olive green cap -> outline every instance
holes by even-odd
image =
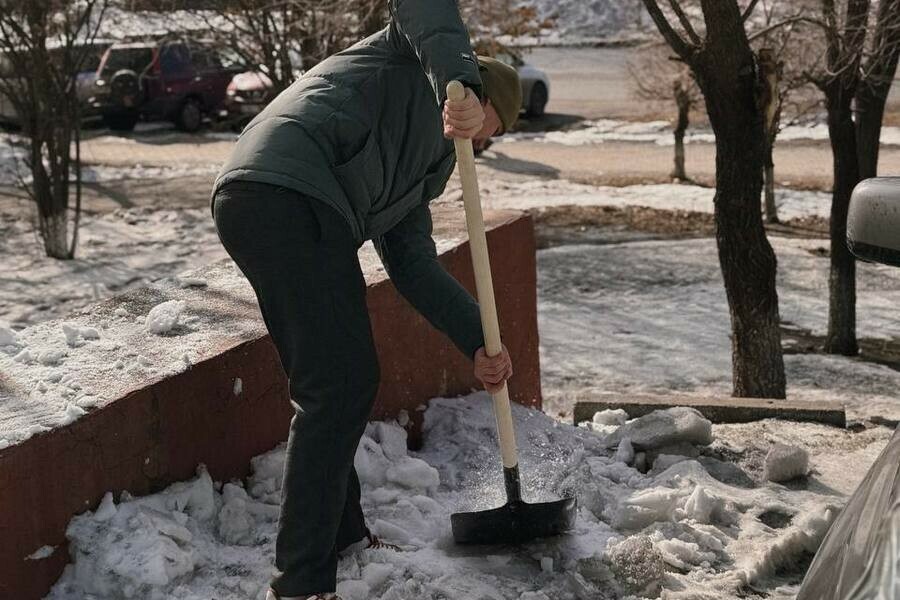
[[[485,96],[489,98],[502,123],[504,132],[510,131],[518,118],[522,105],[522,91],[518,73],[516,69],[496,59],[479,55],[477,58]]]

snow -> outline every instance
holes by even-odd
[[[160,304],[152,308],[146,317],[145,326],[149,332],[159,335],[165,335],[170,333],[178,324],[182,314],[187,307],[184,301],[171,300]]]
[[[72,310],[163,278],[185,280],[184,271],[205,265],[227,257],[216,234],[209,209],[156,210],[129,208],[98,214],[83,214],[76,259],[64,261],[47,258],[36,236],[32,223],[22,219],[8,218],[0,211],[0,248],[4,285],[0,287],[0,318],[19,328],[69,314]]]
[[[57,423],[61,426],[67,425],[73,422],[88,411],[78,405],[73,403],[68,403],[63,412],[63,418]]]
[[[67,323],[63,323],[61,327],[68,346],[73,347],[77,347],[83,344],[85,340],[96,340],[100,339],[100,335],[96,328],[88,327],[80,327]]]
[[[0,437],[14,443],[72,421],[82,413],[116,399],[121,394],[190,368],[224,343],[251,340],[266,333],[258,312],[246,309],[257,304],[252,289],[220,245],[208,209],[163,210],[127,209],[101,215],[85,215],[81,237],[83,250],[75,261],[59,261],[43,256],[30,224],[17,220],[0,220],[0,250],[3,254],[4,285],[0,288],[0,317],[12,323],[1,327],[0,334],[12,344],[0,344],[0,369],[9,384],[0,389]],[[365,244],[358,255],[367,281],[377,282],[387,277],[371,245]],[[399,482],[429,476],[413,461],[396,467],[391,473]],[[435,235],[438,252],[443,253],[461,243],[459,231]],[[119,292],[118,297],[101,301]]]
[[[246,303],[253,301],[252,289],[230,264],[221,263],[203,268],[198,274],[213,282],[208,288],[180,288],[171,280],[165,280],[69,314],[64,322],[46,321],[18,331],[16,345],[0,348],[0,370],[4,375],[5,386],[0,390],[0,437],[17,444],[33,435],[67,424],[128,392],[191,367],[185,356],[196,361],[218,350],[223,343],[238,343],[264,335],[264,328],[257,312],[246,311]],[[168,329],[166,335],[155,335],[146,329],[145,322],[152,309],[170,302],[183,302],[185,307],[202,303],[205,310],[179,319],[178,326]],[[161,317],[149,320],[158,331],[164,331],[173,321]]]
[[[6,322],[0,320],[0,346],[5,346],[16,345],[17,341],[17,335]]]
[[[184,288],[191,287],[206,287],[208,283],[205,279],[197,277],[188,277],[178,277],[177,279],[180,287]]]
[[[655,549],[649,537],[645,535],[636,535],[627,538],[611,546],[608,551],[612,570],[618,577],[628,591],[651,595],[658,589],[665,570],[660,553]]]
[[[602,425],[615,426],[624,425],[628,418],[627,412],[621,409],[606,409],[608,410],[599,411],[594,414],[592,421],[595,425]]]
[[[575,146],[598,144],[610,142],[650,143],[661,146],[674,146],[673,125],[667,121],[658,121],[635,122],[610,119],[599,119],[584,122],[576,128],[559,131],[529,132],[510,133],[497,139],[497,143],[514,143],[520,141],[527,141]],[[807,124],[787,125],[781,129],[776,142],[827,142],[829,138],[827,123],[811,122]],[[715,136],[710,128],[691,128],[685,133],[685,144],[704,143],[715,143]],[[883,126],[880,140],[883,146],[900,146],[900,127],[892,126]]]
[[[123,180],[171,179],[185,177],[214,177],[221,166],[217,164],[146,165],[140,163],[122,166],[82,163],[81,180],[86,183],[99,183]],[[27,140],[23,136],[15,134],[0,134],[0,185],[18,186],[22,183],[28,184],[32,181],[30,172],[25,162]],[[122,143],[135,143],[134,139],[125,137],[103,136],[97,140],[108,144],[113,140]],[[234,139],[234,134],[221,134],[207,133],[202,136],[214,139]],[[153,143],[162,143],[161,136],[154,136]],[[70,176],[74,182],[75,174],[74,168]]]
[[[50,556],[55,552],[56,548],[57,547],[45,545],[40,548],[30,555],[24,558],[27,560],[41,560]]]
[[[809,466],[809,455],[803,448],[781,444],[774,444],[766,456],[764,476],[768,480],[774,482],[786,482],[807,474]]]
[[[395,421],[368,424],[355,462],[363,485],[362,501],[370,526],[387,541],[402,544],[404,552],[358,549],[343,556],[338,567],[338,591],[347,597],[371,600],[436,600],[440,598],[548,599],[638,596],[659,589],[674,599],[687,590],[699,597],[734,598],[747,583],[761,584],[820,540],[841,501],[830,491],[794,490],[760,480],[742,488],[717,480],[696,460],[686,459],[657,474],[645,474],[615,462],[602,434],[558,422],[540,412],[513,405],[526,501],[538,501],[575,493],[580,505],[575,529],[568,535],[512,547],[460,548],[451,543],[450,513],[488,508],[503,502],[502,479],[490,397],[483,392],[461,398],[432,400],[425,414],[424,445],[420,452],[408,452],[395,444],[406,434]],[[96,509],[73,518],[67,530],[72,561],[46,600],[135,598],[180,600],[262,598],[271,572],[282,482],[284,445],[252,459],[249,478],[216,483],[201,465],[194,480],[177,483],[156,494],[134,499],[125,491],[118,502],[108,493]],[[438,485],[428,476],[400,483],[392,482],[387,472],[412,460],[438,474]],[[765,526],[757,519],[767,509],[794,515],[792,524],[778,530]],[[824,426],[802,425],[845,440],[851,435]]]
[[[654,449],[682,442],[705,445],[711,443],[712,439],[710,421],[704,418],[697,410],[685,407],[675,407],[664,410],[656,411],[636,419],[620,427],[612,434],[607,437],[607,444],[618,445],[621,440],[644,449]]]
[[[636,2],[623,2],[619,0],[530,0],[524,3],[534,6],[540,19],[551,17],[555,18],[554,27],[543,32],[542,36],[536,40],[521,38],[517,41],[521,44],[532,42],[555,45],[578,45],[600,42],[627,41],[642,38],[645,34],[648,19],[642,6]]]

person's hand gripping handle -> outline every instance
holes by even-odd
[[[501,353],[502,347],[481,204],[472,143],[471,139],[455,137],[454,141],[459,172],[462,184],[466,219],[485,343],[485,353],[491,358]],[[504,467],[508,469],[516,467],[518,463],[516,444],[507,385],[504,381],[503,386],[492,394]],[[452,101],[463,101],[467,94],[464,87],[459,81],[451,81],[447,87],[447,97]]]

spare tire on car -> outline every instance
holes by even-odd
[[[141,89],[139,77],[135,71],[128,69],[123,69],[116,72],[110,80],[109,84],[110,94],[110,106],[104,114],[104,121],[110,129],[118,131],[128,131],[133,130],[138,120],[138,107],[140,103]]]

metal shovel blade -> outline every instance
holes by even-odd
[[[451,523],[454,540],[459,544],[514,544],[521,543],[537,538],[556,536],[572,529],[575,522],[576,512],[576,498],[573,497],[555,501],[542,503],[510,502],[501,507],[482,511],[451,514]]]

